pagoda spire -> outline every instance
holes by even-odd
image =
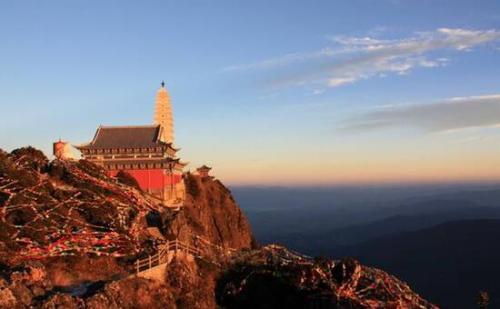
[[[157,91],[155,108],[154,121],[155,124],[159,124],[162,128],[161,133],[160,140],[167,143],[174,143],[173,117],[172,108],[169,95],[165,87],[165,83],[162,81],[160,89]]]

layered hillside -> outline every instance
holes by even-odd
[[[136,189],[127,177],[109,178],[100,168],[85,161],[50,161],[39,151],[32,148],[22,148],[9,153],[0,151],[0,308],[22,308],[31,307],[54,308],[203,308],[268,308],[280,296],[281,304],[289,308],[323,302],[338,308],[381,308],[388,304],[393,308],[426,307],[431,306],[397,279],[381,271],[362,266],[353,261],[312,260],[276,246],[257,249],[248,222],[227,188],[217,180],[186,174],[185,179],[188,193],[185,206],[179,210],[166,209],[152,197]],[[158,252],[160,247],[172,240],[179,240],[194,247],[208,244],[216,249],[214,255],[187,256],[183,254],[175,255],[158,280],[140,278],[135,275],[134,261]]]

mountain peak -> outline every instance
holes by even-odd
[[[186,201],[181,209],[166,208],[157,198],[127,183],[126,178],[111,177],[100,167],[84,160],[48,160],[39,150],[29,147],[16,150],[10,154],[0,150],[0,261],[2,268],[0,307],[51,307],[124,308],[128,307],[173,308],[214,308],[218,306],[229,308],[263,308],[274,302],[279,294],[287,300],[296,300],[295,305],[327,300],[330,304],[364,308],[383,303],[405,306],[432,306],[410,290],[408,286],[384,272],[363,266],[351,259],[337,261],[310,258],[276,245],[257,248],[249,223],[228,189],[217,179],[187,173],[183,175],[186,186]],[[267,292],[261,295],[256,293],[263,289]]]

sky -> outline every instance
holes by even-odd
[[[8,151],[30,144],[50,154],[52,142],[60,138],[76,145],[90,141],[99,125],[139,125],[152,123],[155,95],[163,79],[173,103],[177,147],[181,148],[179,155],[191,171],[203,163],[212,166],[214,175],[229,185],[315,185],[500,181],[500,1],[439,0],[253,1],[14,1],[0,0],[0,147]]]

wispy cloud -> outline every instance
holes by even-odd
[[[392,127],[416,127],[432,133],[452,132],[472,128],[495,127],[500,125],[500,94],[493,95],[452,98],[425,104],[392,105],[376,108],[360,115],[347,120],[343,125],[341,129],[345,131],[356,132]]]
[[[332,56],[337,52],[330,48],[325,48],[318,51],[306,53],[293,53],[287,54],[283,56],[265,60],[255,63],[243,64],[225,67],[223,70],[226,71],[244,71],[262,69],[270,69],[278,67],[283,66],[289,65],[297,62],[306,61],[323,58],[324,57]]]
[[[380,39],[367,36],[363,37],[338,36],[330,37],[331,45],[318,51],[303,53],[295,53],[254,63],[226,67],[224,71],[245,71],[268,70],[266,75],[271,76],[270,84],[274,86],[288,86],[313,84],[325,87],[337,87],[378,76],[384,76],[388,74],[408,74],[416,68],[431,68],[443,66],[449,64],[449,59],[432,55],[437,51],[442,50],[469,51],[480,45],[500,40],[500,31],[494,30],[477,30],[441,28],[432,31],[418,32],[409,37],[397,39]]]

